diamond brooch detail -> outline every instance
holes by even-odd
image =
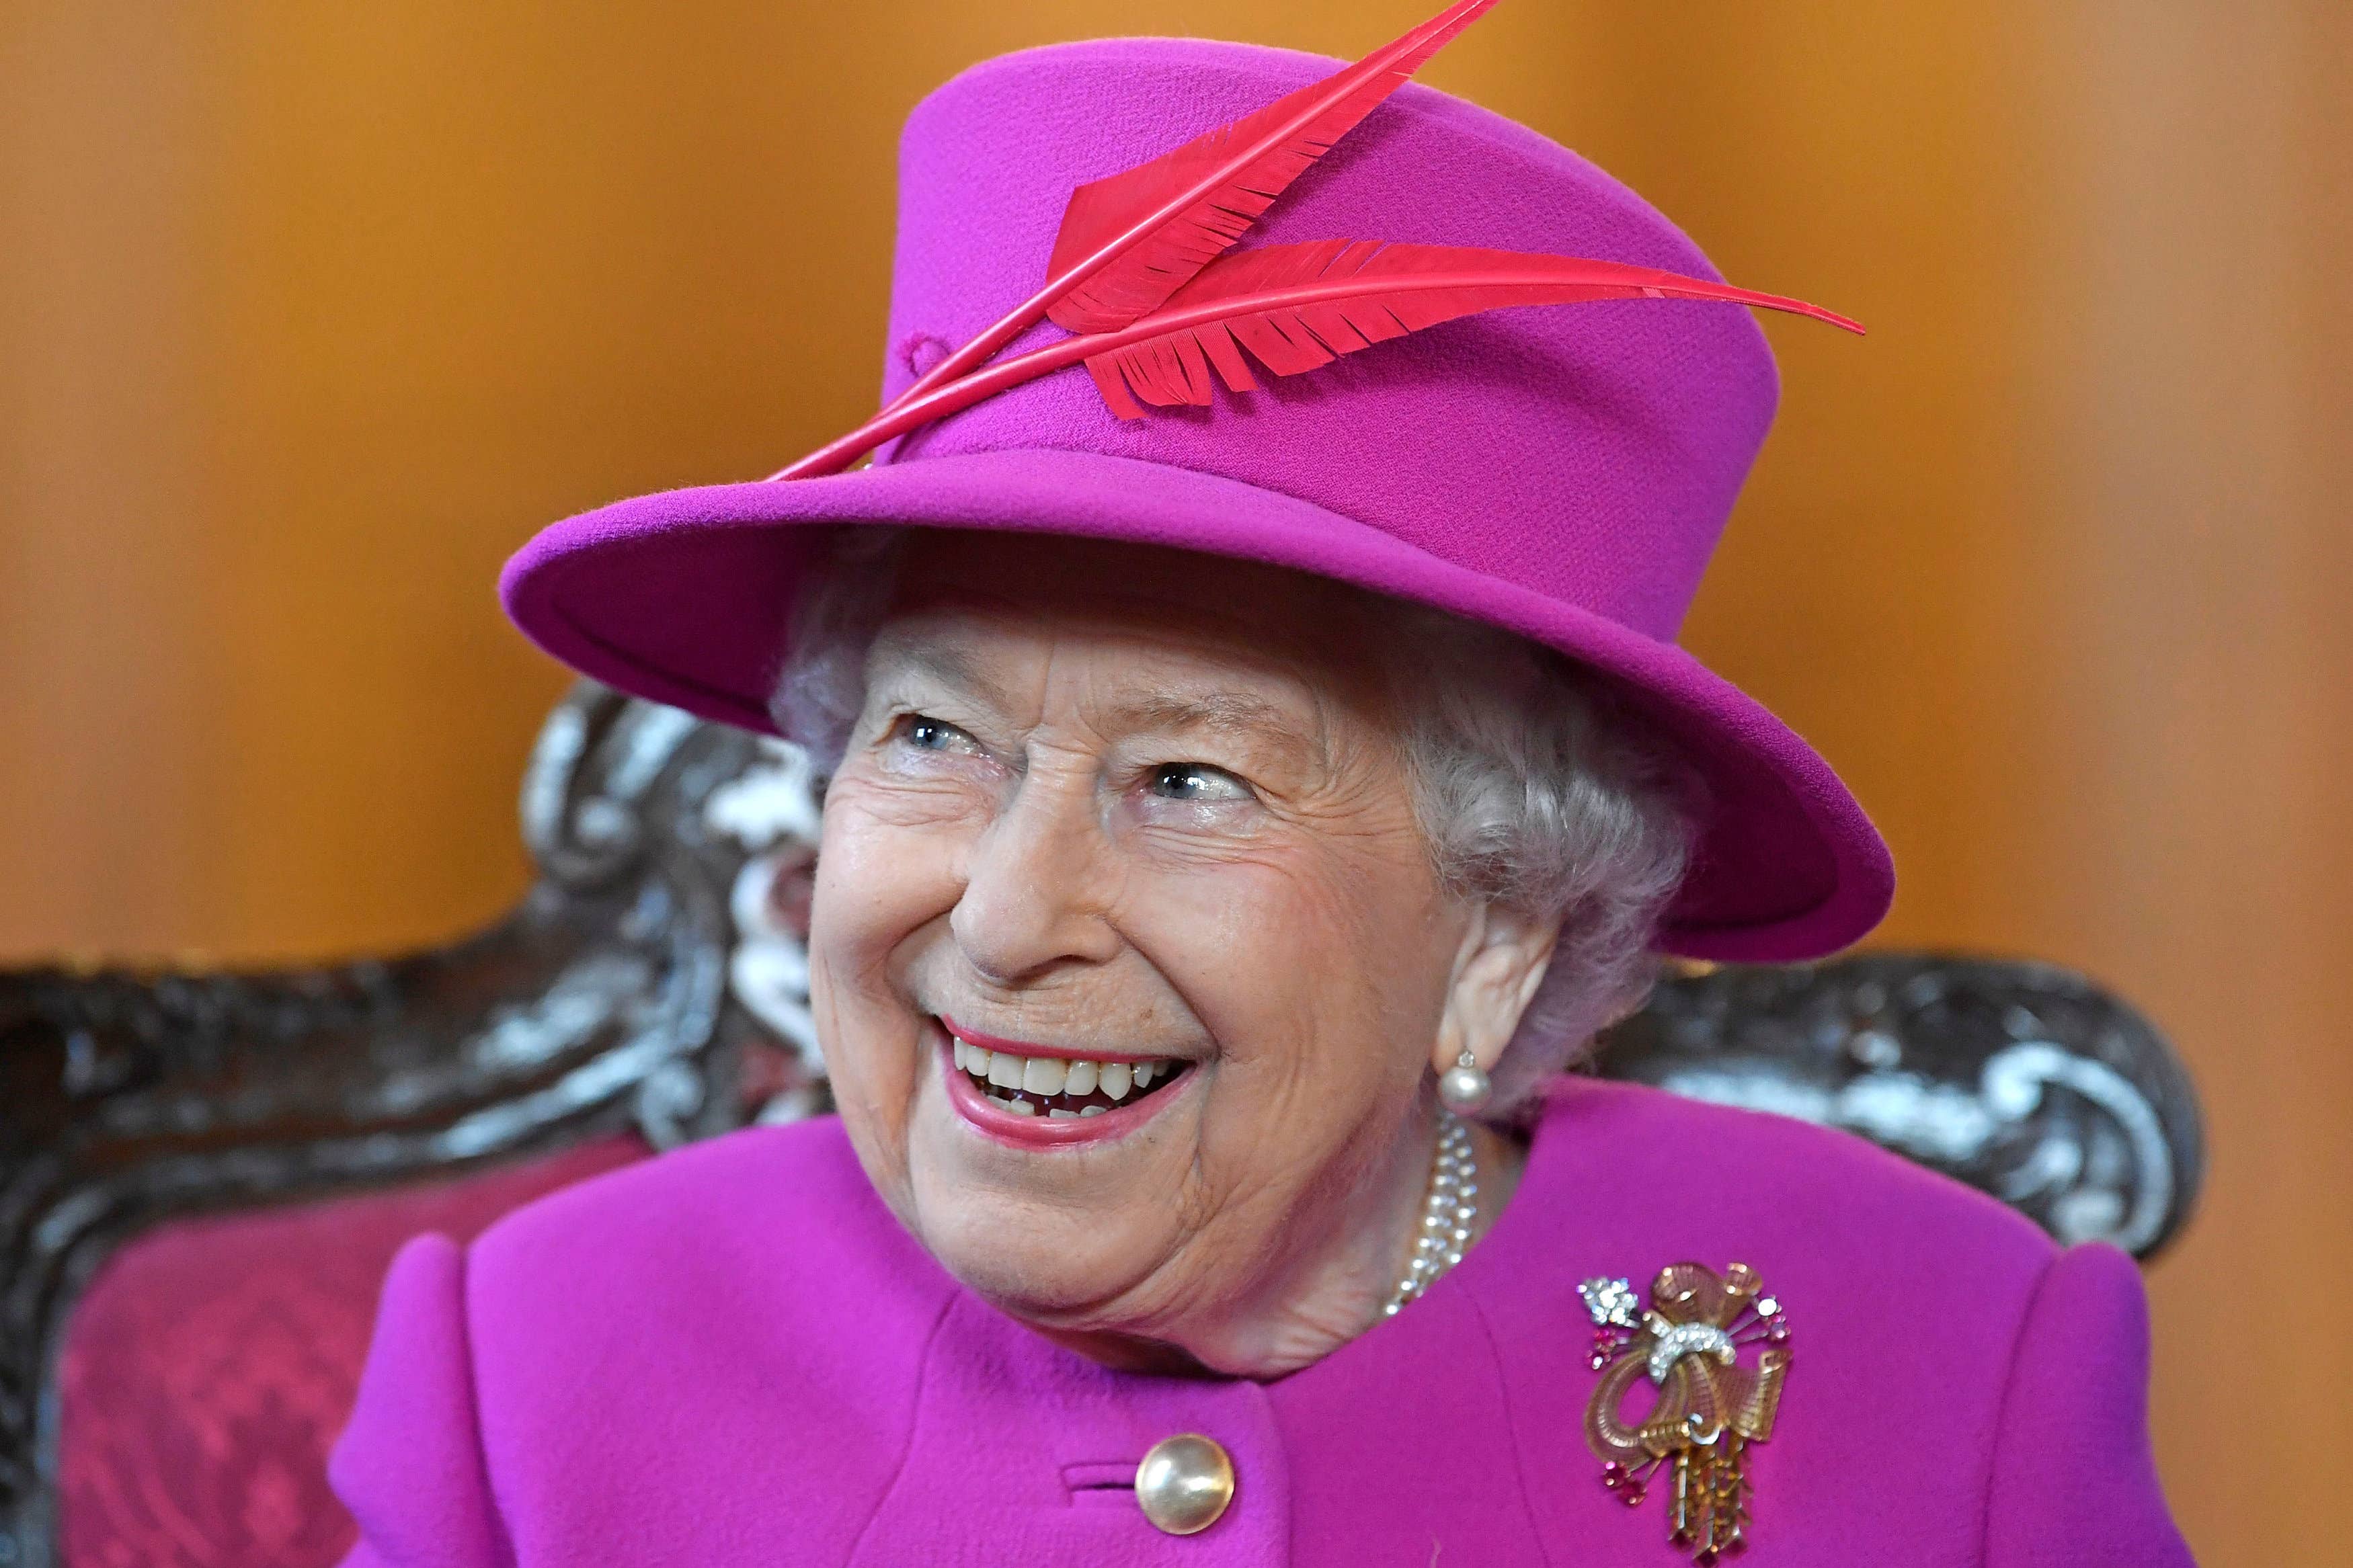
[[[1780,1302],[1762,1293],[1759,1277],[1745,1264],[1733,1263],[1722,1276],[1701,1264],[1678,1263],[1662,1269],[1651,1284],[1647,1310],[1627,1279],[1594,1279],[1578,1287],[1596,1328],[1590,1365],[1601,1374],[1585,1415],[1588,1445],[1602,1462],[1602,1485],[1630,1507],[1639,1505],[1654,1482],[1670,1486],[1669,1540],[1704,1565],[1744,1545],[1749,1519],[1746,1447],[1769,1438],[1789,1357],[1789,1332]],[[1658,1390],[1650,1412],[1630,1426],[1622,1414],[1630,1392],[1645,1380]],[[1762,1346],[1752,1366],[1740,1364],[1741,1351]]]

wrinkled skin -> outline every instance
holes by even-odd
[[[1372,1325],[1409,1258],[1435,1141],[1434,1075],[1466,1047],[1492,1066],[1544,970],[1551,936],[1441,888],[1414,817],[1378,601],[1340,585],[1266,567],[1130,546],[1029,537],[917,533],[868,662],[866,704],[828,795],[812,919],[812,999],[842,1118],[871,1180],[906,1227],[968,1288],[1037,1330],[1107,1364],[1271,1377],[1309,1363]],[[1181,1058],[1191,1065],[1148,1122],[1110,1142],[1046,1150],[1015,1148],[983,1136],[949,1101],[934,1017],[1011,1039]],[[1517,1146],[1481,1130],[1482,1204],[1490,1219],[1517,1176]]]

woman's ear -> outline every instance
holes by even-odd
[[[1509,1042],[1546,973],[1557,939],[1558,924],[1532,920],[1490,903],[1476,910],[1458,952],[1431,1057],[1434,1070],[1441,1073],[1456,1065],[1466,1049],[1480,1068],[1491,1070]]]

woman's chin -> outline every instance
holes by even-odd
[[[955,1215],[938,1224],[927,1214],[922,1239],[941,1264],[961,1283],[996,1308],[1036,1327],[1059,1331],[1100,1330],[1124,1321],[1126,1315],[1106,1306],[1135,1294],[1154,1272],[1148,1260],[1138,1259],[1133,1237],[1122,1237],[1116,1247],[1091,1247],[1071,1241],[1060,1226],[1026,1238],[1018,1235],[1019,1217],[1000,1220],[982,1213]]]
[[[1134,1298],[1176,1249],[1172,1196],[1182,1184],[1187,1166],[1159,1138],[1122,1140],[1088,1148],[1024,1148],[976,1133],[935,1083],[920,1090],[909,1130],[908,1204],[902,1214],[923,1244],[951,1275],[991,1304],[1032,1324],[1100,1326],[1103,1304]]]

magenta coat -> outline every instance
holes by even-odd
[[[1485,1568],[1674,1565],[1659,1496],[1630,1510],[1604,1489],[1583,1435],[1592,1327],[1575,1287],[1598,1274],[1645,1280],[1666,1262],[1751,1263],[1788,1313],[1795,1352],[1773,1437],[1753,1450],[1752,1568],[2173,1565],[2189,1562],[2156,1480],[2146,1428],[2147,1311],[2132,1261],[2100,1245],[2063,1251],[2001,1205],[1843,1134],[1601,1081],[1572,1080],[1550,1098],[1520,1188],[1493,1231],[1420,1301],[1305,1370],[1271,1384],[1114,1373],[1052,1345],[965,1293],[900,1228],[871,1191],[835,1120],[744,1131],[589,1182],[520,1210],[463,1251],[439,1237],[413,1241],[393,1266],[358,1407],[331,1469],[364,1534],[346,1568],[850,1564],[1044,1568]],[[1140,1455],[1160,1437],[1187,1430],[1215,1436],[1233,1456],[1239,1488],[1226,1516],[1195,1537],[1159,1534],[1127,1489]]]

